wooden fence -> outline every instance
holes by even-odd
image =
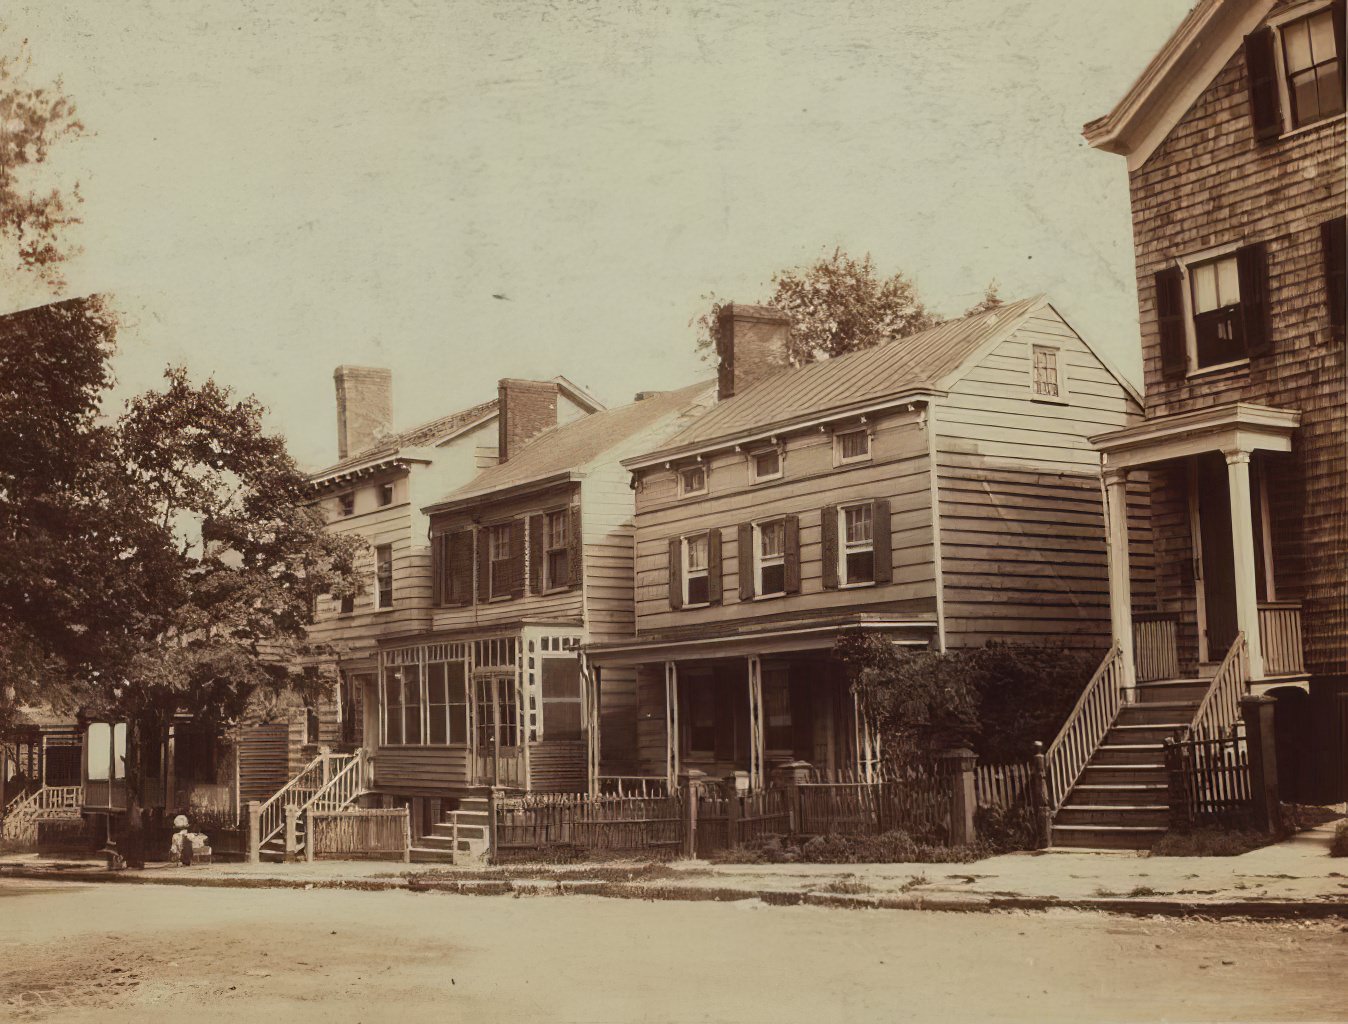
[[[496,860],[526,859],[560,847],[577,847],[608,852],[675,855],[679,852],[683,839],[683,801],[678,795],[661,797],[591,796],[577,794],[536,794],[497,802],[494,814]]]
[[[332,812],[308,811],[305,832],[305,860],[326,859],[394,859],[409,860],[411,842],[409,817],[407,808],[391,809],[349,809]]]
[[[977,806],[981,808],[1031,806],[1036,802],[1038,783],[1035,774],[1033,762],[1002,764],[979,764],[975,770],[975,789]]]
[[[1224,827],[1249,827],[1253,807],[1251,777],[1248,754],[1242,728],[1238,726],[1232,733],[1215,738],[1191,737],[1166,741],[1166,763],[1168,769],[1172,826],[1184,829],[1202,825],[1218,825]]]
[[[879,834],[894,830],[904,830],[919,836],[948,837],[951,821],[952,787],[950,774],[940,764],[919,768],[911,768],[875,782],[810,782],[799,785],[799,833],[806,835],[835,835]]]

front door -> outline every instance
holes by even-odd
[[[1201,578],[1205,622],[1200,624],[1206,633],[1208,660],[1222,660],[1238,633],[1235,596],[1235,580],[1229,484],[1226,463],[1221,453],[1211,452],[1197,457],[1195,464],[1199,551],[1196,559]]]
[[[514,675],[493,674],[478,676],[475,681],[476,723],[475,751],[478,781],[494,785],[523,785],[520,761],[521,752],[518,733],[518,707]]]

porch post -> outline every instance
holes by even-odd
[[[581,659],[587,742],[588,791],[592,795],[598,795],[599,787],[600,755],[599,692],[601,684],[601,670],[599,666],[591,665],[588,659],[582,654]]]
[[[666,725],[667,750],[666,757],[667,785],[672,793],[679,784],[680,767],[679,758],[679,737],[677,663],[668,660],[665,664]]]
[[[1246,450],[1224,451],[1228,467],[1231,526],[1234,555],[1235,599],[1238,628],[1245,634],[1250,679],[1263,679],[1264,671],[1258,613],[1255,555],[1249,467],[1251,453]]]
[[[756,791],[763,788],[764,778],[763,772],[765,756],[764,714],[762,694],[761,658],[757,655],[748,655],[747,660],[747,677],[750,727],[750,760],[749,781],[750,789]]]
[[[1123,664],[1124,699],[1132,699],[1136,682],[1131,599],[1127,494],[1127,470],[1104,469],[1103,476],[1106,494],[1106,521],[1109,589],[1112,639],[1119,649]]]

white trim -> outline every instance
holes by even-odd
[[[859,427],[851,427],[835,429],[833,433],[833,446],[834,466],[838,467],[852,465],[872,461],[873,455],[872,451],[874,438],[869,425],[863,425]],[[843,448],[842,439],[855,434],[864,434],[866,438],[866,449],[865,454],[847,457],[842,454]]]
[[[1063,344],[1056,342],[1046,341],[1030,338],[1026,340],[1029,359],[1029,378],[1028,385],[1030,400],[1038,403],[1064,405],[1071,404],[1067,384],[1066,362],[1063,358]],[[1036,389],[1036,373],[1035,356],[1040,350],[1054,353],[1054,383],[1058,393],[1054,395],[1041,394]]]
[[[1234,259],[1242,244],[1238,242],[1231,242],[1175,258],[1180,271],[1186,345],[1186,379],[1233,368],[1249,362],[1248,355],[1242,359],[1204,366],[1198,366],[1195,319],[1190,268],[1229,258]],[[1239,269],[1237,265],[1237,288],[1239,288]]]
[[[688,497],[703,496],[707,494],[709,489],[709,466],[703,462],[694,465],[679,467],[676,470],[678,486],[678,497],[683,498]],[[699,489],[693,490],[688,489],[685,479],[685,474],[699,469],[702,473],[702,485]]]
[[[874,586],[876,582],[875,561],[875,499],[864,499],[840,504],[837,509],[838,553],[838,569],[839,589],[849,589],[867,586]],[[863,507],[868,507],[871,511],[871,537],[868,549],[859,545],[851,550],[855,553],[862,553],[869,550],[872,555],[872,575],[870,580],[849,581],[847,577],[847,558],[849,551],[846,533],[846,511]]]
[[[694,531],[694,532],[680,536],[681,578],[681,584],[683,603],[683,609],[708,607],[710,602],[710,530]],[[689,585],[691,577],[689,565],[689,541],[698,537],[706,538],[706,565],[698,571],[708,580],[708,599],[700,602],[691,602],[689,596]]]
[[[943,653],[947,650],[944,597],[944,581],[938,459],[937,446],[937,404],[933,402],[927,406],[927,420],[925,426],[928,436],[929,482],[930,506],[932,525],[934,578],[938,651]]]
[[[754,485],[782,479],[784,472],[784,446],[779,445],[768,448],[763,448],[748,451],[750,484]],[[764,475],[758,473],[758,458],[775,453],[778,460],[776,473]]]
[[[1261,554],[1264,564],[1265,586],[1266,591],[1265,600],[1269,602],[1277,601],[1271,528],[1268,475],[1268,460],[1262,457],[1258,463],[1258,476],[1261,529]]]
[[[786,596],[785,578],[786,550],[785,515],[775,515],[751,522],[753,573],[754,601],[780,598]],[[782,553],[771,561],[766,561],[762,551],[762,527],[779,522],[782,528]],[[764,592],[762,572],[764,568],[773,565],[782,565],[783,581],[782,590],[770,593]]]
[[[1188,497],[1188,513],[1192,553],[1192,571],[1195,593],[1198,659],[1201,664],[1209,661],[1209,647],[1207,637],[1207,620],[1205,586],[1206,569],[1203,557],[1201,523],[1197,475],[1198,469],[1196,461],[1190,458],[1186,465]]]
[[[1292,99],[1288,88],[1283,29],[1288,24],[1332,9],[1332,0],[1310,0],[1269,17],[1267,23],[1274,33],[1275,66],[1278,82],[1278,91],[1280,107],[1280,119],[1283,129],[1278,140],[1344,117],[1346,112],[1342,111],[1299,126],[1292,124]],[[1344,46],[1344,40],[1336,39],[1336,53],[1342,70],[1348,62],[1340,48]]]

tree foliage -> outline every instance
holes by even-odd
[[[968,317],[980,313],[993,311],[1003,305],[1005,301],[1000,298],[999,291],[1000,287],[998,282],[994,280],[987,285],[983,296],[978,303],[966,310],[963,316]]]
[[[82,201],[78,181],[68,189],[43,185],[43,173],[55,144],[82,135],[85,129],[59,79],[45,86],[31,83],[31,57],[25,41],[16,51],[0,54],[0,237],[10,252],[5,258],[13,269],[32,272],[53,288],[64,284],[60,266],[75,252],[66,237],[69,228],[81,222],[75,210]]]
[[[792,323],[788,359],[795,366],[856,351],[925,330],[939,321],[922,302],[913,283],[901,272],[882,278],[868,253],[857,259],[838,249],[805,266],[784,269],[772,275],[773,292],[764,302],[789,316]],[[694,321],[698,334],[697,349],[708,359],[716,350],[720,311],[725,303],[710,295],[710,309]]]

